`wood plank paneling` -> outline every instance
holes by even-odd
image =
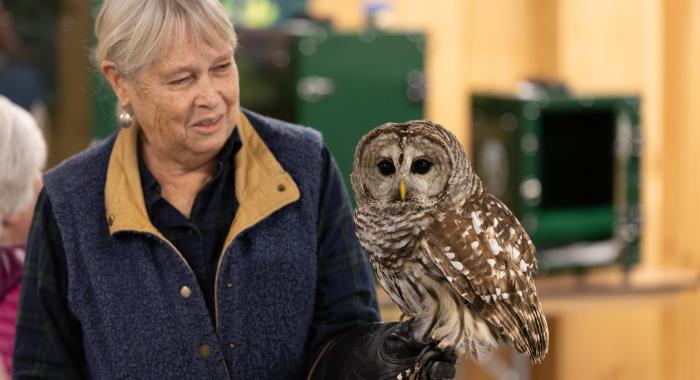
[[[56,103],[52,109],[51,122],[51,139],[49,153],[49,168],[65,158],[87,147],[91,137],[89,84],[90,66],[87,50],[89,43],[91,22],[90,13],[90,2],[75,0],[65,0],[61,2],[56,38]]]
[[[700,239],[698,239],[696,218],[700,215],[700,203],[696,200],[700,189],[700,163],[696,156],[700,150],[700,108],[697,104],[700,100],[700,13],[700,4],[693,0],[664,1],[665,25],[665,49],[666,65],[664,75],[665,93],[664,132],[664,202],[662,232],[665,264],[700,269]],[[667,307],[664,311],[663,323],[659,328],[664,332],[665,340],[660,354],[664,359],[665,379],[676,380],[697,378],[700,371],[699,351],[697,343],[700,339],[700,292],[696,291],[684,296],[675,307]]]
[[[590,379],[613,380],[654,380],[663,379],[658,351],[662,345],[661,332],[658,328],[647,328],[660,325],[661,320],[659,311],[654,308],[632,308],[627,310],[583,313],[572,314],[560,319],[552,335],[557,338],[556,357],[557,361],[554,379],[586,380]]]

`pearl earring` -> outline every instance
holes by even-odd
[[[133,122],[133,118],[131,114],[127,111],[126,110],[122,110],[119,114],[118,119],[119,126],[123,128],[128,128],[132,126]]]

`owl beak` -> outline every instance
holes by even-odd
[[[399,186],[400,197],[402,201],[405,201],[406,199],[407,191],[405,183],[402,179]]]

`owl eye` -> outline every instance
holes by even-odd
[[[417,174],[421,174],[419,175],[425,174],[430,171],[431,168],[433,164],[429,161],[425,159],[416,159],[412,164],[411,168],[411,172]]]
[[[383,159],[377,166],[379,170],[380,173],[385,176],[388,176],[394,173],[395,173],[395,167],[393,163],[389,160],[387,159]]]

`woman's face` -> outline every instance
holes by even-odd
[[[32,201],[22,209],[0,218],[2,225],[2,236],[0,236],[2,244],[9,246],[26,246],[28,241],[29,232],[37,199],[43,185],[41,174],[39,172],[35,174],[33,186]]]
[[[191,39],[171,44],[165,55],[153,65],[143,69],[133,81],[124,81],[128,104],[142,129],[144,141],[143,148],[153,156],[184,164],[212,159],[222,147],[234,128],[240,111],[238,70],[234,60],[232,48],[227,44],[217,48],[209,46],[196,46]]]

